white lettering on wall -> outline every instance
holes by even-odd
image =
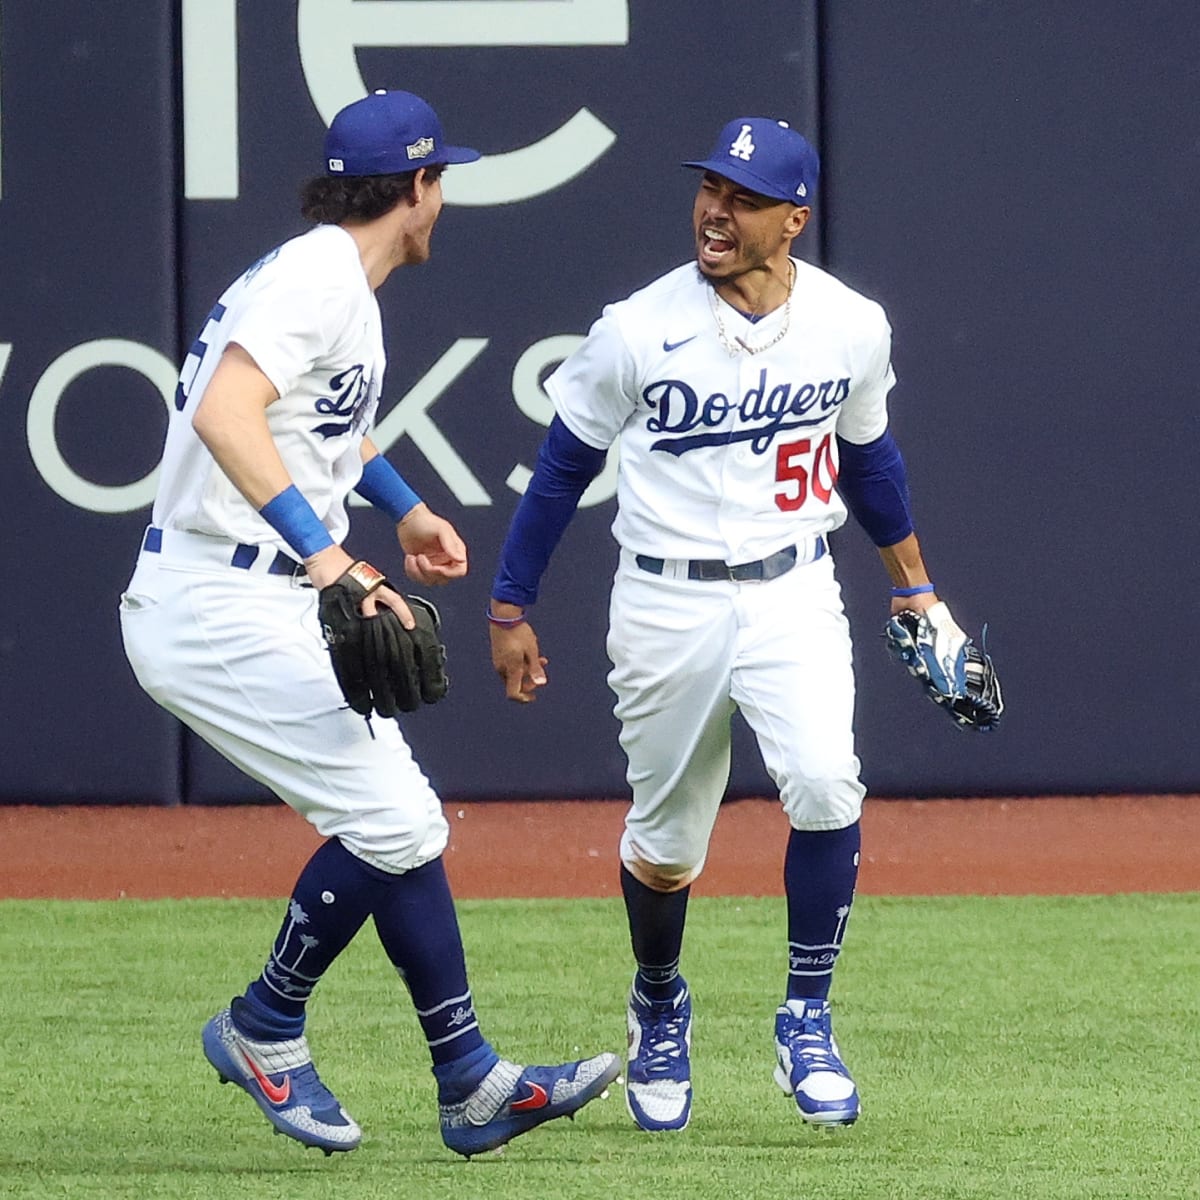
[[[523,353],[514,368],[512,380],[513,399],[522,413],[545,428],[551,424],[555,410],[541,383],[543,372],[563,361],[585,340],[581,335],[556,335],[537,342]],[[587,507],[607,501],[615,495],[620,448],[614,444],[609,453],[604,468],[586,489],[580,501],[580,507]],[[507,486],[519,494],[523,494],[532,475],[531,469],[521,464],[516,464],[506,479]]]
[[[77,345],[54,360],[36,383],[29,401],[26,427],[29,450],[36,469],[54,492],[75,506],[99,513],[124,513],[152,504],[157,486],[158,466],[140,480],[117,486],[98,485],[80,477],[63,457],[55,435],[55,421],[59,403],[67,388],[83,374],[100,367],[121,366],[142,374],[157,387],[169,412],[172,406],[177,376],[176,366],[158,351],[136,342],[119,339],[100,339]],[[0,359],[0,367],[7,363],[7,352]]]
[[[239,192],[239,158],[236,0],[182,0],[182,41],[184,176],[185,197],[199,199],[237,199]]]
[[[492,499],[477,478],[428,414],[428,409],[482,352],[488,344],[488,338],[457,338],[453,345],[376,426],[371,435],[373,443],[384,453],[402,437],[408,435],[450,489],[458,501],[465,506],[488,506]]]
[[[63,456],[56,429],[61,401],[68,388],[88,371],[108,367],[125,367],[142,375],[158,389],[169,415],[173,410],[177,372],[172,362],[157,350],[140,343],[115,338],[90,341],[67,350],[49,364],[36,383],[29,400],[25,425],[32,463],[50,489],[73,506],[96,513],[119,514],[151,506],[157,488],[158,466],[139,480],[116,486],[97,484],[81,477]],[[494,501],[480,480],[429,413],[490,344],[487,337],[459,337],[378,423],[370,436],[384,454],[407,436],[462,506],[490,507]],[[554,415],[553,406],[540,380],[584,340],[581,335],[554,335],[535,342],[519,356],[512,373],[512,398],[520,412],[540,427],[548,427]],[[614,444],[602,473],[587,488],[579,505],[587,507],[603,503],[615,496],[619,449]],[[532,473],[530,468],[517,462],[504,480],[508,488],[522,495]],[[0,342],[0,387],[4,383],[14,344]],[[353,492],[348,502],[356,507],[367,503]]]
[[[328,126],[338,110],[367,93],[355,53],[357,47],[550,46],[627,45],[629,29],[628,0],[298,0],[297,27],[301,63],[314,104]],[[562,125],[530,146],[486,156],[467,171],[448,173],[443,187],[447,203],[476,206],[507,204],[537,196],[561,186],[591,166],[615,142],[616,135],[587,109],[582,107]],[[472,145],[469,131],[452,132],[453,139]]]

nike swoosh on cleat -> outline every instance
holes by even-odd
[[[512,1102],[509,1109],[514,1112],[519,1112],[536,1110],[546,1106],[548,1102],[548,1095],[545,1089],[535,1083],[529,1083],[530,1095],[521,1100]]]
[[[697,335],[692,335],[689,337],[673,343],[666,339],[663,342],[663,348],[664,352],[671,352],[679,348],[694,339]]]
[[[271,1103],[278,1106],[287,1102],[290,1097],[290,1076],[285,1074],[281,1084],[274,1084],[267,1075],[263,1072],[254,1059],[243,1051],[242,1054],[263,1093]]]

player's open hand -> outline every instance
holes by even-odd
[[[534,700],[536,691],[547,683],[545,668],[548,660],[540,655],[538,642],[534,632],[527,622],[510,628],[491,626],[490,632],[493,667],[504,682],[507,699],[520,703],[529,703]]]
[[[405,554],[404,567],[406,575],[411,579],[426,586],[438,586],[465,576],[468,570],[468,558],[465,544],[451,523],[433,512],[423,502],[418,504],[404,516],[397,526],[397,537]]]

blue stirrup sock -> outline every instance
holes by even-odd
[[[845,829],[822,831],[791,830],[786,853],[784,870],[789,948],[787,998],[827,999],[854,897],[861,846],[861,825],[857,822]]]
[[[452,1073],[468,1093],[499,1059],[480,1032],[467,979],[464,953],[452,896],[441,858],[402,874],[387,873],[359,859],[333,838],[316,851],[297,880],[284,922],[262,974],[233,1005],[234,1024],[244,1035],[261,1040],[285,1040],[303,1034],[306,1002],[327,968],[372,915],[383,948],[408,988],[435,1065],[459,1065]]]
[[[282,926],[260,977],[251,984],[241,1002],[234,1006],[235,1025],[248,1036],[266,1040],[281,1040],[302,1035],[307,1000],[326,969],[358,933],[375,903],[380,884],[363,870],[365,865],[335,839],[329,839],[312,855],[296,882]]]
[[[379,939],[411,994],[439,1082],[454,1080],[450,1088],[465,1086],[468,1093],[500,1058],[482,1036],[474,1009],[456,911],[441,857],[394,878],[372,912]],[[438,1067],[455,1067],[439,1075]]]

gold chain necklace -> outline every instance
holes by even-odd
[[[768,349],[778,343],[787,334],[790,324],[790,312],[792,295],[796,274],[795,263],[789,259],[789,280],[787,294],[784,304],[784,310],[782,324],[775,336],[761,345],[753,345],[740,336],[730,335],[722,318],[720,301],[715,286],[710,290],[709,301],[717,328],[719,340],[725,349],[732,357],[743,351],[750,354],[757,354]]]

